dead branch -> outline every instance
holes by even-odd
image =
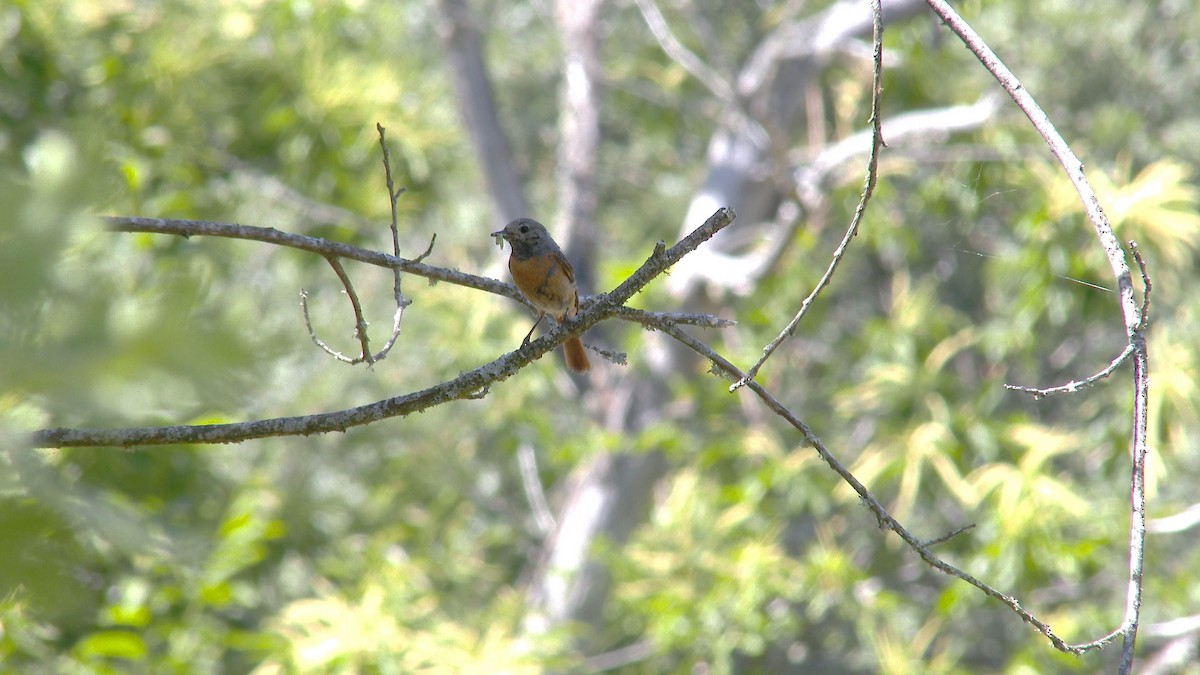
[[[719,209],[702,225],[668,250],[660,241],[650,256],[634,273],[611,292],[594,296],[574,321],[564,322],[545,335],[491,362],[450,380],[423,390],[344,410],[301,417],[288,417],[228,424],[200,425],[181,425],[116,429],[87,429],[53,428],[40,430],[31,434],[30,443],[36,447],[81,447],[104,446],[130,447],[147,445],[232,443],[271,436],[306,435],[339,431],[393,417],[406,415],[454,400],[477,397],[492,385],[506,379],[556,347],[570,336],[580,334],[597,323],[617,315],[620,307],[651,281],[734,220],[734,213],[728,209]],[[221,224],[204,223],[198,229],[205,232],[239,232],[249,235],[244,238],[329,250],[345,257],[402,269],[415,265],[431,274],[443,274],[441,269],[322,240],[283,233],[273,229],[241,226],[214,227]],[[455,273],[452,277],[464,276],[474,283],[504,295],[515,294],[515,289],[494,280]],[[161,221],[147,219],[155,225],[166,225]]]
[[[1125,674],[1131,672],[1140,612],[1145,535],[1144,463],[1147,449],[1148,399],[1148,356],[1142,307],[1136,302],[1130,269],[1123,250],[1083,170],[1083,165],[1029,92],[969,24],[945,0],[927,0],[927,4],[976,56],[987,70],[993,75],[1043,138],[1075,187],[1107,258],[1112,272],[1117,282],[1119,299],[1134,366],[1134,408],[1130,497],[1132,507],[1129,552],[1129,569],[1126,610],[1121,625],[1111,633],[1089,643],[1068,646],[1044,631],[1058,649],[1071,653],[1079,653],[1101,647],[1119,636],[1124,637],[1119,672]],[[1144,272],[1147,294],[1150,287]]]

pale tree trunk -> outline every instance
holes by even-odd
[[[480,32],[476,20],[463,0],[438,0],[438,30],[451,73],[461,118],[475,152],[495,210],[495,221],[499,225],[520,217],[529,216],[530,212],[507,138],[500,125],[490,81],[483,58]]]
[[[870,38],[872,29],[871,4],[858,0],[844,0],[811,17],[781,23],[756,48],[734,80],[738,99],[746,103],[748,115],[762,127],[728,125],[718,129],[708,141],[707,176],[690,205],[680,228],[688,232],[720,206],[732,208],[739,218],[736,225],[723,231],[675,267],[668,282],[675,297],[694,301],[706,285],[719,296],[728,291],[747,295],[764,272],[764,262],[777,258],[759,244],[765,241],[787,246],[786,228],[820,207],[817,203],[800,204],[788,194],[794,168],[782,158],[800,144],[796,131],[806,120],[810,126],[820,124],[819,113],[806,116],[805,102],[828,63],[854,41]],[[883,4],[885,22],[893,22],[928,11],[923,0],[889,0]],[[823,194],[806,195],[819,201]]]
[[[596,214],[597,204],[595,173],[600,136],[600,101],[596,79],[601,71],[599,33],[595,24],[602,0],[558,0],[555,5],[555,16],[562,40],[564,55],[560,108],[560,144],[558,149],[559,221],[560,242],[575,266],[577,280],[583,293],[594,293],[597,232]]]

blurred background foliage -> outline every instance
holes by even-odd
[[[519,446],[535,448],[540,479],[553,496],[582,457],[612,447],[665,450],[672,466],[647,521],[626,544],[598,547],[615,581],[600,649],[642,648],[615,672],[1096,672],[1111,668],[1115,648],[1077,658],[1060,655],[1005,608],[921,565],[781,423],[697,368],[670,381],[677,413],[634,438],[614,438],[580,408],[556,360],[544,359],[486,396],[341,434],[220,446],[40,451],[21,449],[20,432],[44,426],[126,426],[242,420],[340,409],[432,385],[514,348],[528,323],[513,303],[454,286],[404,280],[412,305],[397,349],[372,369],[344,367],[315,350],[304,329],[297,294],[309,289],[316,331],[342,350],[354,350],[350,312],[324,260],[252,242],[105,233],[97,214],[209,219],[268,226],[386,250],[388,209],[374,124],[387,126],[401,197],[402,254],[417,255],[437,232],[432,264],[502,276],[486,194],[457,116],[431,7],[424,2],[14,2],[0,6],[0,442],[0,663],[7,672],[516,672],[603,667],[573,652],[570,631],[528,631],[523,583],[543,541],[517,467]],[[1100,371],[1125,344],[1108,267],[1071,188],[1011,105],[997,122],[944,146],[938,158],[888,157],[866,222],[833,286],[761,378],[920,536],[934,537],[972,522],[978,528],[938,548],[950,561],[1015,595],[1069,641],[1088,641],[1117,626],[1124,606],[1131,398],[1128,367],[1084,395],[1035,401],[1002,390],[1002,384],[1052,385]],[[1154,280],[1149,516],[1166,517],[1195,503],[1200,451],[1197,168],[1200,157],[1198,15],[1188,3],[1034,2],[964,3],[963,11],[1042,103],[1083,160],[1121,239],[1137,239]],[[705,88],[663,55],[630,2],[605,7],[600,279],[620,281],[660,238],[671,240],[702,175],[705,145],[721,114]],[[535,210],[554,213],[560,44],[546,5],[476,2],[502,117]],[[739,327],[704,337],[744,366],[779,329],[819,277],[858,197],[860,166],[834,193],[825,228],[802,227],[779,268],[732,308]],[[887,112],[970,102],[994,85],[957,41],[927,18],[888,29]],[[1152,627],[1200,607],[1200,552],[1193,530],[1149,536],[1140,658],[1151,664],[1174,638]],[[788,9],[759,3],[662,3],[683,40],[717,69],[731,73]],[[824,74],[829,129],[844,135],[866,124],[870,75],[850,57]],[[391,317],[389,273],[351,267],[378,342]],[[634,372],[645,357],[642,331],[612,329]],[[639,306],[675,310],[660,284],[636,299]]]

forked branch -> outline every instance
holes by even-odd
[[[636,293],[718,231],[733,222],[734,214],[728,209],[719,209],[702,225],[670,249],[660,242],[648,259],[627,279],[611,292],[592,297],[574,320],[561,324],[541,338],[532,341],[518,349],[453,379],[423,390],[344,410],[300,417],[287,417],[228,424],[167,426],[118,429],[87,429],[53,428],[33,432],[30,443],[36,447],[140,446],[148,445],[232,443],[271,436],[302,435],[340,431],[388,418],[410,414],[453,400],[477,398],[491,386],[512,376],[525,366],[552,350],[570,336],[580,334],[600,321],[617,316],[628,319],[635,310],[621,307]],[[245,226],[228,226],[261,239],[326,249],[331,246],[347,258],[362,259],[409,271],[415,269],[456,279],[466,279],[475,285],[512,297],[517,292],[512,287],[494,280],[436,268],[339,244],[264,228],[245,230]],[[674,325],[669,318],[643,317],[639,320],[664,327]],[[206,224],[200,229],[222,231],[218,224]],[[155,221],[160,227],[167,223]]]

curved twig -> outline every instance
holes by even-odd
[[[310,338],[318,348],[337,360],[352,365],[356,364],[360,360],[345,355],[331,347],[318,336],[312,324],[308,304],[308,293],[306,289],[302,288],[300,292],[300,302],[305,326]]]
[[[872,4],[873,16],[873,80],[870,123],[871,127],[871,140],[863,191],[845,235],[833,255],[827,270],[811,293],[806,297],[797,313],[776,338],[764,348],[762,356],[750,369],[746,375],[731,386],[729,391],[735,391],[757,376],[759,370],[785,340],[793,335],[798,325],[820,294],[829,284],[851,242],[856,235],[877,182],[879,151],[887,145],[883,140],[880,117],[880,103],[882,88],[882,36],[883,32],[882,11],[879,0],[874,0]]]

